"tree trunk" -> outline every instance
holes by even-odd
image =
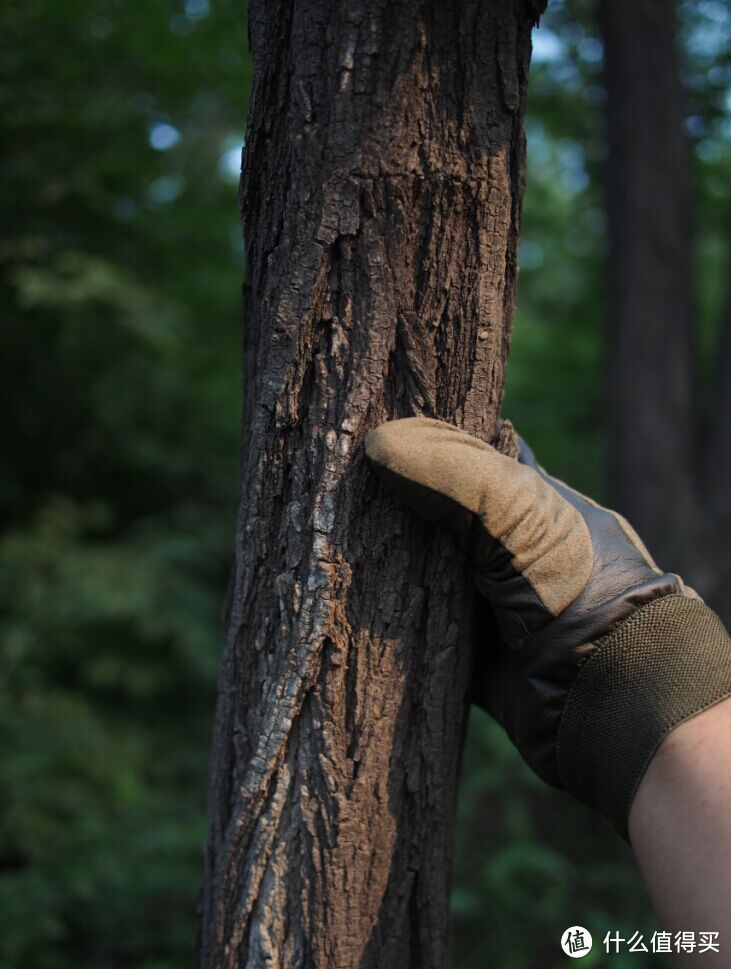
[[[522,121],[535,2],[467,0],[458,4],[412,0],[308,0],[252,0],[249,19],[254,72],[241,194],[248,258],[243,462],[228,640],[221,666],[210,788],[211,838],[206,854],[199,958],[202,967],[443,967],[446,963],[446,930],[454,804],[469,682],[472,581],[454,540],[417,520],[379,487],[362,459],[365,433],[386,418],[422,414],[447,419],[489,441],[495,434],[511,328],[524,161]]]
[[[731,597],[728,592],[731,587],[731,503],[729,496],[731,477],[731,270],[730,266],[720,337],[716,357],[716,369],[704,472],[702,500],[706,519],[706,540],[702,549],[712,564],[712,572],[708,577],[706,590],[709,601],[724,619],[727,625],[731,625]]]
[[[634,524],[664,569],[679,572],[729,623],[731,614],[728,591],[731,580],[731,506],[727,498],[731,465],[731,293],[730,287],[717,350],[717,370],[707,431],[704,435],[695,393],[696,371],[692,298],[692,186],[689,144],[682,127],[686,110],[677,39],[677,4],[659,0],[602,0],[602,15],[606,55],[609,149],[608,209],[610,236],[609,285],[609,380],[610,462],[616,505]]]
[[[690,156],[684,129],[685,100],[680,78],[676,4],[667,0],[602,0],[608,96],[608,137],[609,143],[608,208],[610,239],[609,280],[609,375],[610,465],[614,503],[631,520],[665,569],[692,572],[689,537],[694,533],[694,472],[697,467],[693,341]]]

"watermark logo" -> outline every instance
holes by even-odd
[[[580,958],[589,954],[592,947],[592,937],[590,933],[586,928],[579,926],[572,926],[563,932],[561,939],[561,946],[565,954],[573,958]]]
[[[623,937],[616,931],[607,933],[603,941],[606,954],[618,954],[623,951],[634,953],[640,952],[645,953],[680,953],[684,952],[701,954],[711,952],[720,953],[719,931],[678,931],[674,933],[667,931],[655,931],[646,941],[643,934],[636,931],[629,937]]]

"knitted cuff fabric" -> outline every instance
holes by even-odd
[[[647,767],[665,736],[675,727],[731,694],[731,640],[718,616],[700,600],[672,594],[646,604],[595,643],[597,647],[581,669],[563,710],[557,741],[557,759],[563,787],[579,799],[602,812],[612,820],[623,838],[629,840],[627,825],[631,803]]]

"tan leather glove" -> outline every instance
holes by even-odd
[[[626,840],[629,808],[644,771],[665,736],[675,726],[731,694],[731,641],[721,621],[677,575],[661,572],[628,522],[545,473],[523,441],[518,462],[446,422],[419,417],[387,422],[368,434],[365,453],[382,480],[429,521],[445,523],[463,536],[472,559],[477,588],[490,603],[501,631],[501,644],[482,666],[486,671],[475,689],[482,705],[501,722],[526,761],[548,784],[565,789],[611,818]]]

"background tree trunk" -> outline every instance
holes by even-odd
[[[237,529],[228,643],[221,666],[210,792],[211,831],[202,897],[201,966],[444,967],[454,802],[469,680],[472,581],[452,539],[417,521],[379,488],[363,460],[363,436],[383,419],[420,413],[445,418],[489,441],[495,434],[510,336],[524,167],[523,113],[535,4],[510,0],[466,0],[458,5],[410,0],[277,2],[254,0],[249,14],[254,73],[242,187],[249,285],[245,356],[245,420],[240,511]]]
[[[665,0],[603,0],[601,7],[604,34],[608,99],[608,215],[610,238],[609,279],[609,367],[610,471],[614,502],[638,530],[665,569],[688,571],[688,539],[694,527],[696,448],[692,284],[690,148],[683,127],[685,100],[679,69],[676,3]]]
[[[731,270],[728,276],[727,290],[716,360],[716,368],[713,390],[706,455],[702,472],[702,499],[706,525],[703,547],[704,554],[710,559],[712,567],[708,576],[706,593],[709,600],[723,617],[727,625],[731,625],[731,504],[729,497],[731,477]]]
[[[609,349],[608,411],[610,424],[610,464],[614,502],[639,531],[663,568],[681,573],[728,622],[731,618],[728,590],[731,582],[731,515],[728,497],[731,431],[731,288],[721,328],[708,430],[704,433],[695,390],[697,367],[694,342],[691,148],[683,127],[686,110],[677,35],[678,7],[663,0],[602,0],[601,13],[605,43],[609,145],[608,208],[610,239],[609,280]]]

